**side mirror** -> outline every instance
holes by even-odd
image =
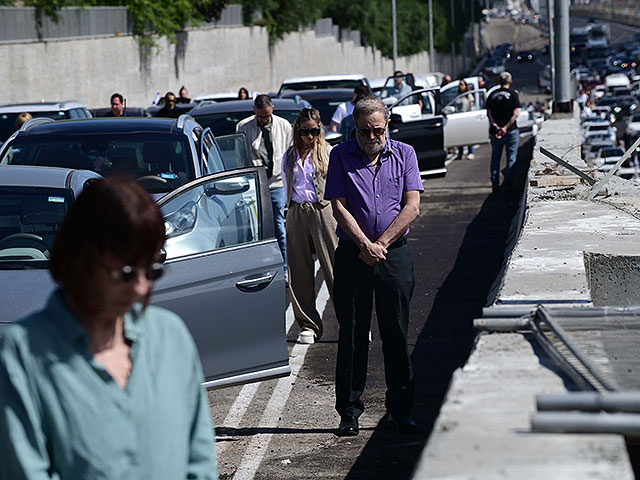
[[[445,116],[448,115],[456,113],[456,110],[454,106],[449,105],[445,107],[444,107],[442,111],[442,112]]]

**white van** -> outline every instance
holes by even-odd
[[[612,74],[605,77],[605,87],[607,95],[615,95],[617,90],[626,90],[628,91],[631,87],[631,83],[629,78],[626,74],[620,73],[615,73],[617,74]]]

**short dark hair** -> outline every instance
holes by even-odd
[[[115,177],[99,179],[87,186],[70,209],[54,241],[49,266],[53,278],[80,308],[87,312],[93,312],[91,289],[91,280],[96,268],[101,268],[100,259],[106,255],[112,255],[126,265],[139,266],[150,266],[155,260],[166,238],[163,216],[149,194],[138,184],[131,180]]]
[[[273,107],[273,104],[271,99],[269,95],[265,94],[261,94],[256,97],[254,101],[254,107],[260,109],[262,109],[266,107]]]
[[[397,76],[404,76],[404,73],[400,70],[396,70],[394,73],[394,77]]]
[[[170,91],[166,93],[164,99],[165,97],[165,101],[169,95],[170,96],[176,97],[176,95],[171,91]]]
[[[359,97],[373,94],[370,88],[366,85],[359,85],[354,88],[354,93]]]
[[[120,103],[124,103],[124,99],[122,95],[118,93],[115,93],[111,95],[110,99],[110,103],[113,103],[113,101],[116,97],[117,98],[120,100]]]

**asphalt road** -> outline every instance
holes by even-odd
[[[364,399],[366,410],[360,420],[361,431],[358,437],[337,437],[334,433],[340,419],[335,411],[333,386],[338,330],[334,312],[321,276],[317,280],[319,302],[326,330],[320,342],[309,346],[295,344],[299,327],[293,325],[288,335],[292,375],[288,378],[209,392],[210,407],[216,428],[220,477],[224,479],[368,479],[409,478],[427,440],[444,398],[452,373],[465,362],[473,346],[472,320],[479,316],[501,267],[510,225],[517,211],[519,192],[491,194],[489,175],[489,145],[484,145],[476,150],[476,159],[453,161],[445,178],[424,180],[425,191],[421,198],[421,214],[412,226],[409,241],[414,261],[416,279],[409,336],[416,381],[416,400],[412,415],[423,431],[416,435],[402,435],[390,429],[386,421],[384,407],[385,384],[380,340],[374,317],[369,359],[369,374]],[[533,140],[522,142],[518,163],[521,183],[533,148]],[[525,85],[526,68],[514,76]],[[512,25],[504,28],[509,40],[514,34]]]

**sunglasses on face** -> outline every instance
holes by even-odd
[[[320,135],[321,131],[320,128],[316,127],[317,128],[299,128],[298,130],[300,135],[302,136],[306,136],[310,134],[315,137],[319,135]]]
[[[386,132],[386,128],[384,127],[375,127],[373,128],[366,127],[362,128],[358,128],[357,130],[359,135],[366,138],[370,137],[371,133],[373,133],[376,137],[380,137],[381,136]]]
[[[124,266],[119,269],[111,269],[106,265],[104,265],[107,270],[115,281],[128,283],[138,278],[140,268],[127,265]],[[144,275],[147,280],[152,281],[158,280],[164,273],[164,266],[160,263],[153,263],[150,267],[142,269],[144,271]]]

